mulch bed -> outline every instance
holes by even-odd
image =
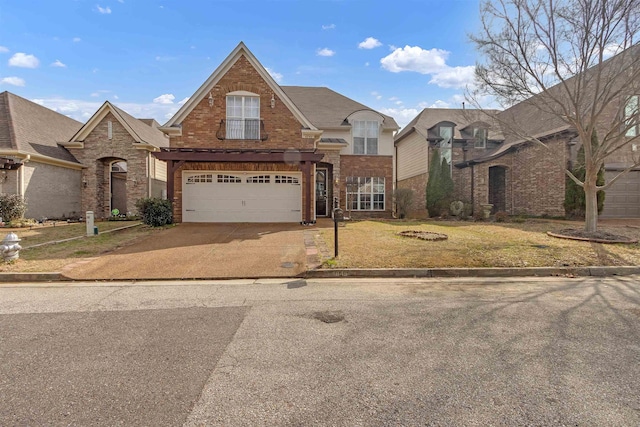
[[[563,229],[557,232],[547,232],[548,235],[554,237],[574,240],[585,241],[600,243],[625,243],[627,244],[638,243],[638,239],[631,239],[625,236],[617,235],[602,231],[590,232],[580,229]]]
[[[403,231],[396,233],[401,236],[420,239],[420,240],[431,241],[440,241],[449,239],[446,234],[431,232],[411,230]]]

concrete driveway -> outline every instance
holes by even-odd
[[[148,238],[108,254],[69,265],[62,272],[66,277],[76,280],[96,280],[228,278],[294,277],[306,270],[305,228],[297,224],[255,223],[184,223],[168,229],[159,230]]]

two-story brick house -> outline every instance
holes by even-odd
[[[576,130],[563,119],[561,114],[539,109],[541,93],[530,100],[522,101],[503,111],[458,109],[425,109],[395,136],[397,180],[397,188],[411,188],[416,195],[414,205],[408,215],[415,217],[425,217],[427,213],[425,206],[429,161],[434,150],[438,149],[449,162],[455,186],[454,198],[470,204],[477,213],[483,204],[491,204],[493,212],[503,211],[512,214],[564,216],[566,178],[565,169],[575,166],[579,147]],[[630,93],[622,93],[603,109],[598,135],[612,138],[619,137],[618,146],[604,161],[605,181],[609,182],[622,171],[638,163],[638,141],[640,117],[638,112],[640,81],[635,86],[627,82]],[[618,179],[607,189],[602,217],[640,217],[640,168],[636,167]],[[603,63],[600,67],[621,67],[620,61],[632,60],[637,66],[640,50],[636,47]],[[620,123],[620,129],[611,129],[611,123]],[[554,86],[549,91],[558,92],[561,88]]]
[[[317,217],[331,216],[333,208],[341,207],[352,216],[391,216],[394,177],[393,146],[393,132],[399,128],[393,119],[328,89],[320,87],[283,87],[277,83],[244,44],[240,43],[172,118],[160,129],[170,137],[170,145],[153,155],[167,162],[167,193],[174,206],[174,217],[177,222],[290,222],[313,223]]]

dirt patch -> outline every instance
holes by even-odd
[[[556,232],[547,232],[547,234],[553,237],[600,243],[625,243],[630,244],[639,242],[637,239],[632,239],[628,237],[603,231],[589,232],[581,229],[568,228],[562,229]]]
[[[445,234],[432,232],[412,230],[408,230],[406,231],[402,231],[398,233],[399,236],[414,238],[427,241],[438,241],[447,240],[448,236]]]

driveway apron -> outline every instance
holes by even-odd
[[[304,228],[298,224],[252,223],[183,223],[155,234],[143,240],[105,255],[68,266],[62,271],[65,276],[73,280],[180,279],[284,277],[293,277],[305,271],[306,253],[303,234]]]

